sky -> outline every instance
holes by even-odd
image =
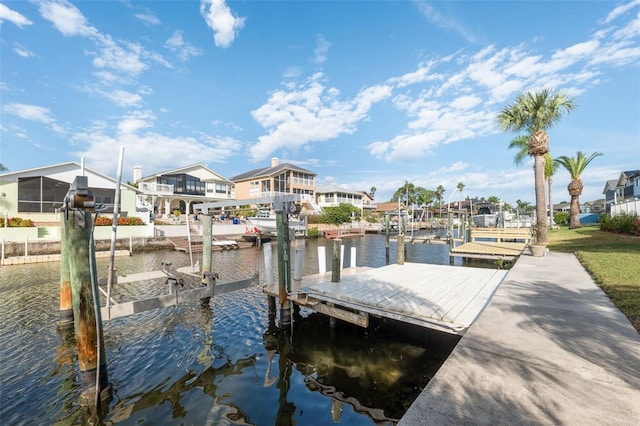
[[[375,186],[375,201],[385,202],[406,182],[431,190],[443,185],[445,201],[494,196],[515,206],[517,200],[535,203],[532,159],[517,167],[509,144],[518,134],[501,132],[495,117],[521,93],[546,89],[561,91],[575,99],[577,107],[548,130],[551,156],[575,156],[578,151],[604,154],[592,161],[581,178],[585,186],[581,202],[600,199],[607,180],[617,179],[622,171],[640,169],[640,0],[612,1],[239,1],[217,0],[187,1],[4,1],[0,2],[0,163],[11,172],[82,159],[87,167],[116,178],[120,147],[124,147],[123,180],[132,180],[134,166],[141,166],[143,177],[200,162],[226,178],[269,165],[274,157],[317,173],[317,185],[339,185],[350,191],[369,191]],[[569,174],[561,168],[553,178],[553,202],[568,201]]]

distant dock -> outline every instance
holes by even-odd
[[[327,315],[365,327],[368,323],[369,316],[388,318],[457,335],[463,335],[486,306],[506,274],[503,270],[414,263],[388,265],[380,268],[349,268],[341,271],[341,282],[331,282],[331,273],[304,276],[301,281],[292,281],[293,288],[289,298],[292,302]],[[270,295],[277,297],[278,288],[270,285],[263,290]]]
[[[462,257],[486,259],[495,259],[500,258],[506,260],[512,260],[521,255],[532,239],[531,228],[476,228],[471,231],[471,241],[450,249],[450,256],[455,257]]]

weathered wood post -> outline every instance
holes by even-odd
[[[72,298],[71,281],[68,260],[68,254],[66,240],[64,232],[70,220],[70,214],[64,213],[61,218],[61,229],[63,232],[60,243],[61,245],[60,268],[60,317],[57,326],[60,329],[64,329],[73,327],[74,320]]]
[[[273,263],[272,246],[269,242],[265,245],[262,245],[263,249],[264,262],[265,268],[265,284],[268,288],[274,285],[273,268]],[[268,295],[268,314],[270,318],[275,318],[276,312],[276,301],[275,297]],[[258,234],[258,241],[260,240],[260,236]],[[260,247],[260,244],[257,245]]]
[[[340,282],[341,268],[341,244],[342,240],[337,238],[333,240],[333,246],[332,269],[332,277],[331,282]]]
[[[389,263],[390,253],[390,218],[388,213],[386,213],[385,216],[385,235],[386,239],[385,248],[386,262]]]
[[[397,262],[400,266],[404,264],[405,254],[405,245],[404,238],[405,238],[404,234],[400,233],[399,233],[397,237]]]
[[[280,328],[284,328],[291,325],[291,302],[288,298],[288,294],[291,290],[291,274],[290,255],[289,238],[288,215],[288,202],[274,201],[274,209],[276,213],[276,222],[278,262],[278,279],[279,277],[278,297],[280,306],[279,323]]]
[[[79,175],[74,181],[65,199],[65,217],[63,234],[71,291],[75,333],[82,388],[80,399],[80,405],[91,405],[105,399],[110,396],[107,374],[101,316],[100,310],[95,308],[99,303],[99,295],[91,288],[97,285],[97,274],[95,268],[95,255],[91,246],[92,219],[90,211],[94,206],[93,196],[88,190],[88,179]]]
[[[207,208],[207,211],[202,210],[202,225],[203,223],[202,232],[203,256],[201,275],[202,273],[202,285],[206,286],[208,282],[207,274],[212,273],[212,234],[213,232],[212,217]]]

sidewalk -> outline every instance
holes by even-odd
[[[400,421],[399,426],[430,425],[640,425],[640,336],[630,323],[597,286],[572,254],[552,252],[545,257],[522,256],[508,274],[485,311],[462,339],[447,360]]]

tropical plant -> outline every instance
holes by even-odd
[[[463,190],[463,188],[466,186],[462,183],[464,182],[459,182],[456,187],[460,192],[461,194]]]
[[[570,209],[570,220],[569,225],[570,229],[581,227],[579,214],[580,212],[579,197],[582,193],[583,188],[583,184],[580,178],[581,175],[592,160],[597,157],[603,155],[602,153],[596,152],[592,154],[587,158],[586,154],[580,151],[577,151],[576,157],[570,157],[564,156],[558,157],[555,161],[566,169],[569,173],[572,179],[567,188],[571,196]]]
[[[1,162],[0,165],[0,172],[4,172],[9,170],[9,169],[5,167]]]
[[[416,196],[415,192],[416,188],[414,184],[407,181],[405,181],[405,184],[397,189],[393,195],[390,201],[395,202],[399,201],[404,202],[406,206],[410,206],[412,204],[416,202]]]
[[[536,209],[539,232],[539,244],[548,244],[544,179],[544,155],[549,152],[549,140],[546,130],[561,119],[563,115],[576,107],[575,101],[563,92],[554,91],[545,89],[535,93],[527,92],[518,96],[513,104],[506,106],[498,115],[498,122],[502,130],[517,132],[526,131],[530,136],[527,146],[528,154],[534,157],[534,166]]]
[[[442,205],[443,195],[445,191],[445,188],[441,185],[439,185],[436,189],[435,193],[439,202],[440,212],[440,218],[442,215]]]
[[[377,191],[377,188],[374,186],[372,186],[370,190],[369,196],[370,195],[373,200],[375,196],[375,192]]]

